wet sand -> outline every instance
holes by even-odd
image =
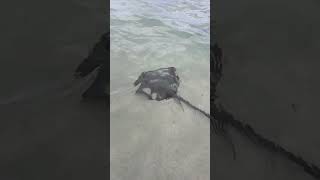
[[[152,101],[144,97],[135,94],[134,82],[142,72],[168,67],[176,67],[181,82],[177,93],[197,106],[209,113],[210,103],[209,34],[209,0],[189,1],[171,0],[167,1],[131,0],[113,0],[111,4],[111,19],[110,23],[111,51],[110,88],[111,92],[110,103],[110,172],[111,180],[210,180],[210,145],[209,122],[208,118],[184,104],[180,105],[173,99],[158,101]]]
[[[7,2],[1,6],[1,18],[2,26],[0,46],[2,50],[0,56],[2,63],[0,67],[1,76],[0,103],[0,112],[1,116],[0,127],[0,179],[14,180],[23,179],[37,180],[76,179],[106,179],[106,138],[107,108],[105,102],[80,102],[80,95],[87,85],[87,81],[72,82],[72,75],[75,68],[83,59],[94,44],[105,30],[106,8],[106,1],[94,1],[86,2],[81,0],[67,1],[33,1]]]
[[[320,13],[319,9],[320,5],[319,1],[308,0],[304,1],[273,0],[263,1],[248,0],[244,1],[230,0],[215,0],[213,3],[217,24],[216,28],[218,41],[225,52],[224,75],[218,88],[219,101],[238,119],[250,124],[259,132],[270,139],[282,145],[289,150],[304,157],[308,161],[320,165],[319,122],[319,109],[317,103],[320,97],[318,93],[320,89],[318,81],[319,73],[318,69],[320,65],[319,60],[320,34],[319,36],[320,25],[319,21]],[[221,138],[215,136],[212,140],[214,149],[213,160],[214,178],[219,180],[230,179],[313,179],[299,167],[273,153],[257,147],[237,133],[232,132],[238,153],[238,159],[234,162],[226,144]]]

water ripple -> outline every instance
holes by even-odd
[[[197,77],[201,79],[209,77],[209,53],[210,31],[210,0],[155,0],[151,1],[145,0],[111,0],[111,20],[110,24],[111,32],[111,77],[119,77],[116,79],[128,79],[129,76],[136,76],[140,72],[149,69],[158,68],[162,66],[174,66],[178,68],[180,73],[193,71],[198,73],[193,77],[206,75],[203,77]],[[118,71],[126,66],[126,72]],[[113,88],[117,86],[114,81]]]

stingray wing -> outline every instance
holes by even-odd
[[[134,83],[134,86],[136,86],[141,83],[145,75],[145,72],[142,72],[138,78]]]

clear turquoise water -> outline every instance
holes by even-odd
[[[145,70],[168,66],[174,66],[178,68],[181,74],[189,74],[186,78],[196,77],[202,79],[208,78],[209,72],[209,54],[210,26],[209,21],[210,17],[209,0],[194,1],[172,0],[157,0],[148,2],[147,0],[115,0],[111,2],[111,68],[111,90],[117,90],[122,83],[127,83],[126,79],[130,76],[135,76]],[[126,73],[119,70],[126,69]]]
[[[209,145],[209,120],[185,106],[181,108],[174,100],[169,100],[160,102],[147,100],[134,94],[133,83],[141,72],[169,66],[176,67],[181,80],[179,94],[209,113],[210,106],[209,97],[210,93],[209,70],[210,15],[209,0],[156,0],[152,1],[142,0],[111,0],[111,19],[110,23],[111,33],[111,75],[110,80],[111,102],[110,112],[111,118],[111,179],[115,180],[122,179],[138,180],[167,179],[175,180],[180,179],[209,179],[210,160]]]

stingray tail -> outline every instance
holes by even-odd
[[[184,109],[180,99],[176,98],[174,98],[174,99],[180,106],[182,110],[183,112],[184,110]]]
[[[184,102],[187,105],[193,109],[198,111],[210,119],[210,124],[211,128],[210,129],[210,135],[212,132],[211,130],[217,130],[220,128],[216,127],[218,125],[214,122],[214,118],[208,113],[195,106],[188,101],[182,97],[178,95],[175,95],[175,98],[181,103],[180,101]],[[232,150],[233,155],[233,159],[236,159],[236,149],[231,137],[230,136],[225,130],[224,132],[224,128],[221,129],[223,137],[225,137],[228,142],[230,143]]]
[[[196,110],[200,112],[204,115],[210,119],[211,119],[211,118],[210,114],[204,111],[193,105],[188,101],[186,100],[182,97],[178,95],[175,95],[175,98],[180,101],[191,107],[191,108]]]

